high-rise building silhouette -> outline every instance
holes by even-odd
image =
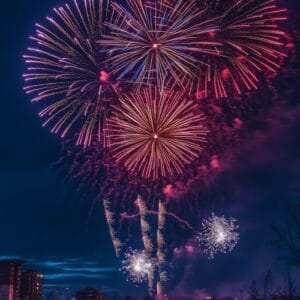
[[[22,262],[20,261],[14,260],[16,261],[0,261],[0,299],[3,300],[20,300],[21,277],[21,270]]]
[[[21,300],[41,300],[42,296],[42,275],[40,272],[33,270],[24,270],[26,271],[22,271],[21,282]]]

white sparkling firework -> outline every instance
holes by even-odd
[[[134,283],[139,284],[148,281],[150,276],[150,278],[154,276],[154,273],[156,264],[156,260],[152,258],[144,251],[135,250],[129,249],[129,251],[125,253],[125,257],[122,263],[121,271],[122,271],[128,276],[128,280],[132,280]]]
[[[212,214],[209,218],[204,220],[202,224],[202,231],[198,234],[197,239],[199,243],[200,248],[208,255],[209,259],[214,259],[215,254],[219,252],[226,253],[232,251],[238,241],[240,236],[237,231],[239,227],[236,220],[232,218],[227,219],[223,216],[219,217]]]

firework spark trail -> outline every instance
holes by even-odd
[[[204,87],[206,97],[213,95],[218,98],[226,98],[233,91],[239,95],[244,91],[249,91],[258,87],[260,73],[264,73],[264,75],[275,74],[286,56],[285,51],[286,33],[279,28],[280,23],[287,19],[286,14],[286,9],[277,8],[275,0],[231,0],[229,1],[212,1],[208,2],[208,11],[212,16],[219,15],[218,23],[219,30],[215,32],[211,31],[211,40],[216,41],[223,46],[217,46],[218,51],[218,55],[210,56],[207,62],[207,68],[200,77],[199,88]]]
[[[166,210],[164,205],[161,200],[160,202],[159,200],[159,210],[158,219],[157,240],[157,263],[159,275],[159,280],[157,283],[157,295],[163,295],[163,283],[167,281],[167,275],[165,270],[164,272],[164,266],[166,257],[165,252],[165,243],[164,232],[166,221]]]
[[[142,234],[144,247],[147,253],[152,253],[153,249],[154,249],[150,234],[151,228],[149,222],[148,223],[147,218],[148,212],[147,207],[145,202],[139,194],[137,201],[140,214],[140,218]]]
[[[168,1],[158,0],[144,3],[140,0],[127,0],[124,5],[112,1],[111,21],[105,23],[109,33],[104,35],[99,42],[109,56],[107,63],[110,67],[110,71],[120,79],[127,78],[136,85],[151,84],[161,87],[165,85],[166,78],[173,80],[175,85],[187,91],[192,78],[197,76],[197,69],[202,55],[217,54],[215,47],[219,44],[209,39],[208,32],[219,29],[213,25],[214,20],[203,18],[204,10],[200,10],[196,0],[189,0]]]
[[[108,199],[104,198],[103,201],[104,209],[107,222],[109,229],[110,234],[115,251],[117,257],[119,257],[121,251],[122,245],[122,243],[120,239],[118,238],[116,230],[114,229],[115,221],[114,214],[112,211],[111,207],[111,203]]]
[[[28,53],[23,56],[28,67],[27,72],[24,76],[25,84],[24,91],[32,96],[32,102],[39,102],[43,108],[38,115],[46,119],[43,126],[50,125],[52,133],[60,133],[63,138],[72,130],[78,135],[77,144],[90,146],[93,134],[97,136],[98,141],[102,141],[103,137],[102,130],[104,121],[117,88],[116,84],[111,81],[110,76],[104,69],[102,57],[99,53],[99,47],[96,42],[102,36],[103,26],[103,18],[106,14],[109,1],[100,1],[87,0],[81,1],[73,0],[72,4],[54,8],[54,17],[47,17],[48,24],[44,25],[36,24],[36,34],[30,38],[34,45],[28,48]]]
[[[227,219],[224,217],[219,217],[212,214],[209,218],[204,220],[202,224],[202,229],[197,238],[200,246],[203,250],[209,257],[209,259],[213,259],[216,253],[220,252],[225,253],[232,251],[239,239],[238,226],[236,220],[232,218]]]
[[[144,249],[147,255],[151,257],[154,249],[153,243],[151,237],[151,227],[147,219],[148,212],[146,204],[142,197],[139,194],[137,201],[140,214],[140,221],[142,236],[143,243],[144,245]],[[152,294],[154,293],[154,274],[155,270],[154,269],[153,274],[148,274],[148,283],[149,293]]]
[[[167,216],[174,218],[177,222],[190,229],[191,230],[193,230],[193,228],[191,224],[187,221],[181,218],[174,213],[173,213],[166,211],[163,213]],[[141,215],[140,213],[136,214],[130,215],[126,213],[122,213],[121,216],[124,219],[134,219],[140,217]],[[151,210],[147,210],[147,214],[150,215],[159,215],[159,212]]]
[[[185,96],[181,93],[175,92],[168,92],[160,93],[158,89],[149,88],[127,95],[123,94],[120,99],[120,106],[116,107],[112,117],[107,120],[106,129],[108,139],[109,149],[118,162],[124,164],[128,171],[137,175],[153,180],[157,180],[163,177],[172,176],[176,174],[181,174],[186,166],[199,157],[206,140],[207,130],[204,125],[204,117],[199,111],[198,107],[193,101],[187,100]]]

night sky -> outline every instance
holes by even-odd
[[[0,259],[16,257],[27,261],[28,266],[41,270],[45,276],[45,287],[49,289],[56,287],[68,287],[72,290],[87,286],[94,286],[106,291],[141,295],[146,292],[145,287],[137,288],[126,281],[118,269],[120,263],[115,257],[100,203],[93,205],[93,199],[82,199],[71,187],[66,185],[53,166],[60,153],[60,140],[40,126],[41,122],[37,115],[37,108],[30,104],[22,89],[22,75],[25,70],[22,56],[28,44],[27,37],[33,33],[34,23],[46,16],[50,9],[62,1],[17,0],[1,2],[1,103],[0,132],[1,136],[0,157]],[[236,157],[231,158],[230,166],[221,170],[218,181],[227,186],[227,195],[215,195],[221,200],[215,212],[235,217],[239,221],[241,240],[232,253],[218,256],[213,262],[196,252],[190,253],[182,248],[172,262],[172,278],[169,284],[173,293],[191,295],[210,293],[217,293],[221,295],[238,295],[241,288],[247,290],[252,279],[257,279],[259,286],[268,270],[272,268],[278,284],[282,284],[286,268],[283,262],[279,260],[280,252],[272,243],[275,237],[271,228],[272,224],[283,221],[287,203],[295,198],[300,190],[299,180],[300,176],[300,107],[299,103],[300,89],[299,85],[291,88],[296,89],[292,94],[295,99],[290,99],[293,104],[281,104],[270,109],[263,128],[251,134],[248,140],[241,142],[241,148]],[[298,0],[288,0],[286,4],[295,16],[300,13],[300,4]],[[300,294],[300,272],[292,268],[293,275],[298,285],[298,291]]]

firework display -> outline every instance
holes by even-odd
[[[110,21],[106,22],[109,34],[105,34],[99,43],[108,55],[107,61],[110,72],[119,78],[132,82],[137,85],[146,84],[153,84],[162,87],[169,81],[183,89],[187,89],[190,85],[191,81],[197,74],[197,68],[203,56],[217,53],[213,46],[216,46],[216,42],[210,40],[208,32],[218,29],[213,24],[213,20],[203,18],[204,10],[200,9],[195,0],[166,1],[162,0],[153,1],[127,0],[124,5],[116,1],[111,3],[113,12]]]
[[[240,94],[244,91],[249,91],[258,87],[259,75],[263,72],[263,76],[276,73],[286,55],[284,50],[286,41],[286,33],[279,27],[281,21],[286,20],[286,9],[277,8],[275,0],[238,0],[220,1],[208,1],[208,7],[209,17],[217,17],[216,23],[220,29],[210,33],[211,39],[219,44],[218,48],[218,55],[207,57],[207,66],[200,75],[200,80],[199,87],[205,91],[205,95],[220,98],[226,98],[234,92]]]
[[[132,173],[139,174],[143,177],[148,178],[155,179],[176,173],[182,173],[184,166],[190,163],[199,156],[203,148],[207,134],[207,130],[204,125],[204,116],[197,109],[196,105],[191,101],[187,100],[182,93],[172,92],[160,93],[158,89],[149,88],[144,90],[121,96],[120,101],[120,106],[115,107],[114,115],[107,121],[107,132],[111,151],[114,155],[117,161],[122,161],[127,169]]]
[[[151,258],[145,251],[141,251],[135,250],[130,249],[129,251],[125,253],[125,257],[123,261],[122,262],[122,268],[121,268],[124,273],[127,274],[128,278],[129,279],[138,284],[145,282],[147,282],[149,275],[150,277],[154,276],[155,264],[156,264],[155,259]]]
[[[92,0],[80,1],[74,0],[73,3],[54,9],[54,17],[47,17],[48,24],[44,25],[36,24],[36,30],[35,35],[29,38],[33,41],[34,46],[28,48],[28,52],[24,57],[28,68],[24,77],[26,84],[25,91],[32,96],[32,102],[41,103],[42,109],[38,115],[46,119],[43,126],[49,125],[53,133],[60,133],[64,138],[71,129],[78,136],[77,143],[86,146],[90,145],[92,137],[95,134],[100,142],[103,138],[102,131],[103,124],[118,85],[112,82],[110,76],[105,70],[99,48],[96,42],[101,36],[103,28],[102,23],[107,8],[103,1],[96,1]]]
[[[179,234],[174,238],[165,234],[174,222],[192,235],[199,222],[199,208],[205,208],[201,197],[209,195],[208,188],[217,182],[215,178],[222,167],[220,156],[224,155],[228,147],[237,147],[234,143],[246,130],[242,132],[243,124],[271,101],[249,92],[258,88],[261,76],[268,80],[276,74],[284,62],[287,35],[280,25],[286,18],[286,10],[278,8],[275,0],[123,0],[73,0],[68,4],[54,9],[53,16],[48,16],[46,25],[36,24],[35,34],[29,38],[32,44],[24,56],[27,68],[24,90],[41,109],[39,116],[45,119],[43,126],[50,126],[52,132],[70,138],[59,164],[68,163],[67,177],[72,177],[79,191],[84,185],[87,198],[95,198],[103,202],[104,212],[113,246],[117,257],[124,257],[121,269],[135,284],[147,283],[150,294],[162,296],[168,276],[166,269],[169,257],[167,250],[187,247],[178,242]],[[227,253],[233,250],[239,240],[238,225],[235,219],[213,214],[202,222],[202,227],[197,236],[200,249],[212,260],[217,253]],[[134,250],[128,245],[139,233],[141,250]],[[266,83],[265,90],[272,90]]]
[[[219,217],[213,214],[209,218],[204,220],[202,224],[202,229],[197,238],[202,249],[208,255],[210,259],[213,259],[216,253],[220,252],[225,253],[232,251],[239,239],[238,227],[236,219],[231,218],[227,219],[223,216]]]

